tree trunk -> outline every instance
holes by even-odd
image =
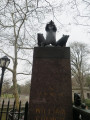
[[[83,83],[81,79],[80,81],[80,86],[81,98],[82,102],[84,102],[85,98],[84,99],[84,94]]]
[[[81,72],[82,70],[81,69],[81,65],[79,63],[78,74],[78,79],[80,83],[80,87],[81,97],[82,102],[84,102],[84,90],[83,87],[84,89],[83,82],[83,73]]]
[[[12,92],[14,92],[14,96],[16,103],[16,109],[19,110],[19,98],[17,85],[16,75],[16,71],[14,71],[13,76],[13,87],[14,91]]]
[[[16,109],[19,110],[19,98],[17,84],[17,80],[16,76],[17,72],[16,73],[17,69],[17,37],[15,27],[15,23],[14,26],[14,31],[15,39],[14,52],[15,57],[14,61],[13,70],[13,81],[14,91],[14,95],[16,102]]]

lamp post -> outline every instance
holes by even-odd
[[[10,60],[7,56],[3,56],[5,57],[0,58],[0,66],[2,69],[2,71],[0,83],[0,98],[1,96],[2,85],[3,81],[4,73],[10,62]]]

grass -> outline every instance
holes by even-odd
[[[6,114],[4,112],[2,115],[2,120],[6,120]]]
[[[14,95],[12,94],[4,94],[0,97],[5,98],[14,98]]]
[[[86,99],[85,101],[86,105],[90,108],[90,99]]]
[[[6,113],[3,113],[2,115],[2,119],[0,120],[6,120]],[[6,108],[4,108],[4,111],[6,111]],[[1,112],[1,108],[0,110]]]

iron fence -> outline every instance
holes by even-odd
[[[21,100],[19,103],[19,109],[17,112],[15,105],[16,104],[15,100],[11,109],[10,104],[10,100],[9,100],[7,105],[6,108],[4,108],[5,104],[4,105],[5,101],[3,100],[0,111],[0,120],[27,120],[28,108],[28,102],[26,102],[24,107],[22,109],[21,104]],[[4,118],[3,119],[3,117],[4,117]]]
[[[77,107],[73,105],[73,120],[90,120],[90,110],[86,109],[83,109],[79,107]]]

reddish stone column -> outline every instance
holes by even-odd
[[[71,81],[71,77],[70,58],[70,48],[68,47],[35,47],[34,50],[33,60],[32,77],[31,83],[30,98],[29,110],[29,114],[28,116],[29,120],[72,120],[72,104]]]

